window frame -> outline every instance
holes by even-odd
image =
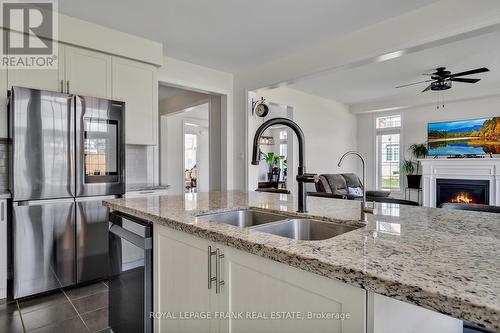
[[[375,160],[375,185],[378,190],[389,190],[393,193],[402,193],[404,190],[404,180],[401,166],[404,156],[403,152],[404,142],[403,130],[404,126],[404,116],[403,112],[391,112],[389,113],[382,113],[374,114],[373,121],[373,148]],[[393,134],[399,134],[399,166],[398,164],[399,172],[399,188],[389,189],[391,188],[382,188],[381,174],[382,170],[381,165],[382,153],[379,148],[378,139],[379,135],[390,135]],[[391,117],[394,116],[400,116],[400,127],[377,128],[378,123],[377,119],[383,117]]]

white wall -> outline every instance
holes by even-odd
[[[444,109],[437,110],[435,105],[416,106],[411,108],[399,111],[402,115],[402,153],[407,154],[408,148],[411,144],[418,143],[425,143],[427,139],[427,123],[445,121],[462,120],[494,116],[500,116],[500,97],[490,97],[479,99],[472,99],[467,101],[447,102]],[[377,113],[357,114],[358,138],[359,151],[367,158],[367,171],[368,169],[367,182],[370,189],[375,187],[376,171],[374,148],[375,118],[387,114],[393,114],[399,112],[395,111],[391,113]]]
[[[282,87],[274,89],[259,91],[256,96],[265,97],[268,101],[293,107],[293,119],[304,131],[306,146],[305,152],[306,158],[305,164],[307,173],[319,173],[358,172],[359,168],[357,159],[348,159],[341,169],[337,167],[338,160],[347,150],[357,150],[357,135],[356,116],[350,113],[346,105],[331,100],[308,94],[286,87]],[[252,140],[257,127],[262,121],[255,116],[249,115],[248,126],[248,159],[251,160]],[[296,174],[296,169],[298,164],[297,141],[294,142],[293,167],[289,169],[289,178],[294,179]],[[256,179],[255,166],[249,166],[248,190],[255,189]],[[291,193],[296,193],[296,182],[292,181]]]
[[[210,190],[209,185],[210,174],[209,151],[209,137],[208,122],[205,122],[206,126],[200,127],[197,133],[198,139],[197,162],[198,171],[197,180],[197,187],[198,192],[207,192]],[[203,123],[198,123],[201,125]]]

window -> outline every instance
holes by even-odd
[[[399,162],[399,144],[393,144],[391,143],[386,145],[386,153],[384,162]]]
[[[401,125],[401,115],[392,115],[376,118],[376,149],[377,171],[377,188],[382,189],[396,190],[397,191],[401,190],[401,176],[400,167],[401,151],[400,153],[401,137],[400,133]]]
[[[395,128],[399,128],[401,125],[401,116],[399,115],[392,115],[394,116],[378,117],[376,123],[376,128],[378,129]]]

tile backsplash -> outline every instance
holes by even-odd
[[[150,172],[148,166],[148,157],[149,159],[148,150],[148,146],[136,145],[126,145],[126,180],[127,184],[147,184],[151,182],[150,176]]]
[[[2,192],[8,189],[8,144],[7,142],[0,139],[0,192]]]

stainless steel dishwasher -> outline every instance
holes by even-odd
[[[153,309],[152,288],[153,283],[152,276],[152,224],[146,221],[117,212],[112,212],[110,216],[109,229],[109,251],[110,265],[109,288],[109,324],[114,333],[142,332],[149,333],[153,331],[150,313]]]

